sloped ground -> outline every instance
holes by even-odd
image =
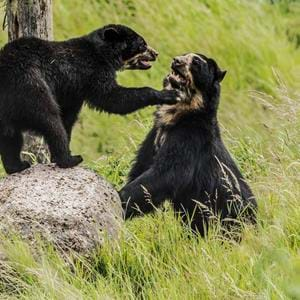
[[[8,255],[8,259],[0,268],[0,290],[3,298],[20,296],[29,299],[100,299],[104,297],[122,299],[144,298],[149,299],[300,299],[299,281],[300,265],[299,249],[300,243],[300,189],[299,166],[300,151],[299,94],[300,89],[299,18],[300,9],[298,1],[282,1],[252,1],[191,0],[175,1],[135,1],[63,0],[55,2],[55,33],[57,39],[80,35],[106,23],[124,23],[133,27],[145,36],[149,43],[160,52],[159,60],[149,72],[125,72],[119,75],[122,84],[140,86],[149,85],[159,88],[173,56],[190,51],[198,51],[216,58],[221,67],[229,71],[223,84],[219,119],[222,125],[225,142],[239,164],[251,185],[259,202],[259,223],[257,231],[246,229],[243,241],[238,245],[220,241],[217,228],[213,230],[207,240],[196,239],[174,219],[169,207],[153,216],[149,216],[127,223],[118,248],[107,244],[91,261],[75,260],[71,271],[50,247],[41,247],[37,255],[15,237],[13,242],[3,238],[0,244],[0,250]],[[151,126],[152,118],[150,108],[126,117],[110,116],[85,109],[81,115],[72,144],[74,152],[84,154],[86,165],[104,176],[117,187],[122,186],[136,148]]]

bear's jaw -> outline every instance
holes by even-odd
[[[201,109],[204,105],[203,98],[201,91],[196,87],[193,80],[190,80],[186,81],[183,77],[183,76],[178,74],[174,72],[169,73],[164,80],[163,85],[164,89],[169,90],[176,89],[180,90],[183,95],[182,100],[176,104],[172,105],[172,108],[176,106],[180,108],[184,108],[184,110],[197,110]]]
[[[135,69],[145,70],[149,69],[152,67],[151,62],[155,61],[158,55],[158,52],[154,49],[149,46],[147,46],[147,48],[144,52],[136,54],[135,56],[125,61],[122,69],[125,70],[137,70]]]
[[[193,87],[195,86],[194,81],[193,75],[191,71],[191,67],[193,64],[194,59],[197,59],[203,63],[207,63],[202,57],[197,54],[193,53],[189,53],[184,55],[175,57],[172,62],[171,67],[172,71],[170,75],[174,77],[174,80],[178,80],[178,81],[190,86]]]

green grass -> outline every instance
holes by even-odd
[[[0,251],[9,257],[0,267],[0,298],[9,299],[121,299],[300,299],[300,120],[300,50],[299,46],[300,24],[299,20],[300,6],[298,1],[275,1],[277,5],[270,5],[270,1],[223,1],[219,0],[145,1],[60,0],[54,2],[55,37],[61,39],[81,35],[107,23],[123,23],[132,27],[145,36],[148,42],[160,52],[159,60],[149,72],[122,72],[118,78],[123,85],[137,86],[150,85],[160,89],[162,79],[168,71],[172,56],[194,50],[215,58],[223,69],[229,70],[223,85],[219,117],[225,142],[249,181],[259,202],[259,222],[257,230],[246,228],[242,244],[221,243],[217,230],[212,231],[207,240],[199,239],[190,236],[188,229],[182,228],[168,207],[155,215],[127,222],[121,240],[117,246],[108,244],[88,261],[83,258],[72,258],[66,265],[51,247],[41,247],[34,251],[17,239],[3,239],[0,243]],[[118,188],[123,184],[136,148],[151,126],[153,109],[149,108],[126,117],[111,116],[84,109],[77,125],[71,149],[76,153],[83,153],[87,165],[102,174]],[[5,42],[5,33],[0,33],[0,40]]]

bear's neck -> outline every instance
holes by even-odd
[[[159,107],[155,114],[155,125],[157,128],[162,127],[166,127],[164,128],[170,127],[175,125],[179,122],[184,118],[185,120],[189,116],[193,116],[194,119],[198,115],[201,120],[210,118],[215,119],[217,115],[212,115],[207,113],[204,104],[210,101],[208,100],[204,101],[204,97],[208,97],[196,92],[192,99],[189,103],[185,102],[179,102],[173,105],[163,105]]]

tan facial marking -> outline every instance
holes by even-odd
[[[197,88],[194,83],[192,74],[190,70],[190,66],[192,63],[194,57],[196,56],[204,62],[206,63],[206,61],[198,55],[193,53],[182,56],[177,56],[176,59],[180,62],[182,62],[182,66],[180,70],[184,76],[187,81],[185,89],[186,91],[186,101],[179,102],[174,105],[164,105],[160,107],[156,114],[156,126],[167,126],[174,125],[181,117],[187,113],[197,110],[203,107],[203,100],[201,92]],[[177,75],[172,73],[166,78],[171,77],[178,79],[179,85],[181,78]],[[172,89],[171,83],[167,81],[167,83],[164,88],[167,89]]]
[[[185,77],[188,83],[189,84],[194,88],[193,76],[192,75],[190,69],[194,56],[195,57],[199,58],[202,62],[207,63],[202,57],[194,53],[190,53],[186,55],[174,57],[180,62],[182,62],[183,66],[182,65],[181,71]]]
[[[207,61],[200,56],[196,54],[193,55],[197,57],[201,60],[201,61],[207,64]]]
[[[152,54],[157,57],[159,55],[158,51],[157,51],[153,48],[149,46],[147,46],[147,50],[146,51],[150,52]]]

